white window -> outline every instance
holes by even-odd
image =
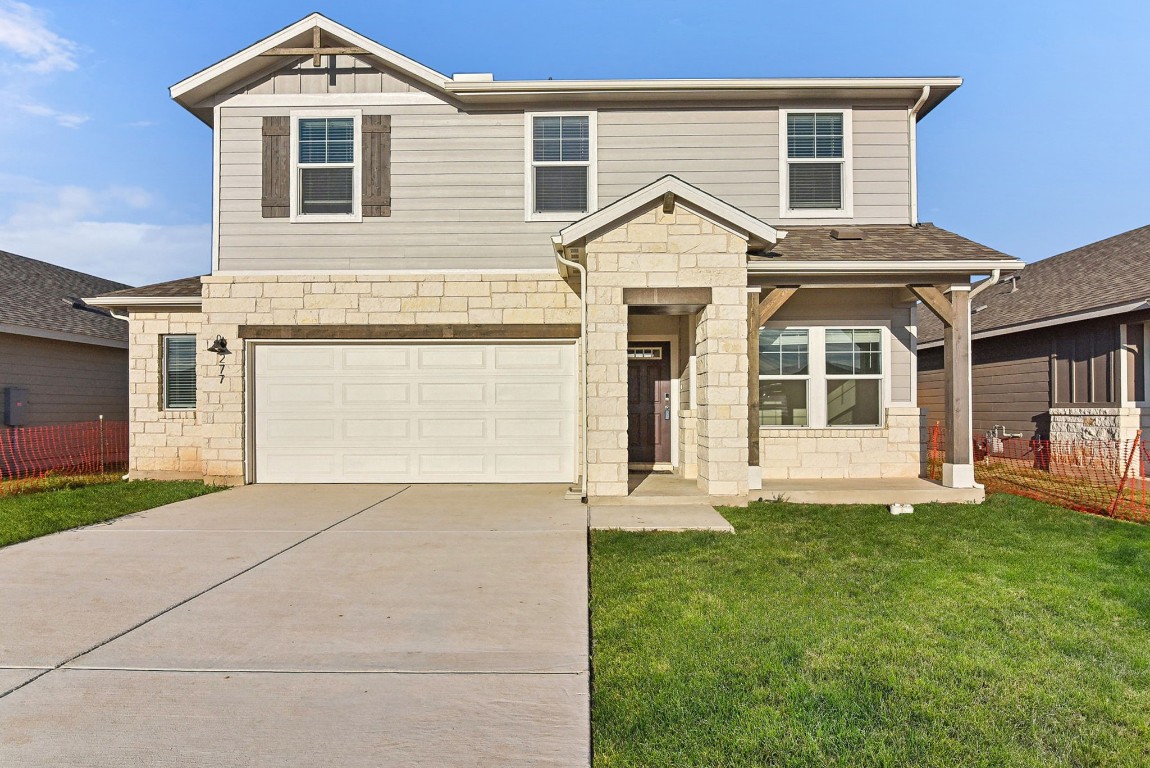
[[[781,200],[781,216],[792,218],[838,218],[853,216],[852,181],[852,114],[850,110],[820,110],[802,111],[780,110]]]
[[[359,137],[359,112],[292,114],[293,175],[291,181],[291,219],[301,221],[337,221],[358,220],[360,213],[360,196],[361,182],[358,170],[361,151]]]
[[[163,390],[163,409],[168,410],[190,410],[196,408],[196,358],[197,348],[195,335],[181,335],[162,336]]]
[[[884,377],[886,354],[885,335],[882,328],[840,328],[767,326],[760,330],[759,391],[760,424],[764,427],[881,427],[886,400],[886,382]]]
[[[596,209],[596,113],[537,113],[526,115],[526,150],[525,211],[527,220],[570,220],[579,218]]]

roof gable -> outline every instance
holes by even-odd
[[[613,228],[647,210],[670,194],[675,204],[681,204],[711,222],[723,227],[748,240],[749,247],[760,247],[775,244],[787,235],[784,231],[778,230],[716,197],[672,175],[666,176],[565,227],[554,240],[556,247],[566,248]]]
[[[206,122],[211,123],[211,106],[205,102],[216,96],[227,93],[242,84],[279,70],[285,64],[281,57],[269,58],[266,54],[274,48],[311,47],[314,28],[318,28],[323,36],[323,44],[364,49],[366,58],[385,68],[394,71],[432,90],[446,95],[445,85],[449,78],[318,13],[314,13],[172,86],[169,91],[172,98]],[[289,65],[303,57],[288,57]]]

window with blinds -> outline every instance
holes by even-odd
[[[187,410],[196,408],[196,356],[197,348],[195,335],[170,335],[163,337],[163,398],[164,408],[170,410]]]
[[[331,214],[352,214],[354,210],[355,136],[353,117],[340,118],[301,118],[298,123],[298,211],[302,215]]]
[[[537,214],[585,213],[590,209],[590,183],[592,159],[592,132],[590,115],[549,115],[531,117],[531,163],[532,211]]]
[[[844,127],[845,118],[843,112],[786,113],[787,176],[787,207],[791,210],[844,210],[844,167],[846,159],[846,139]]]

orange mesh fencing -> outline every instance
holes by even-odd
[[[1137,522],[1150,522],[1150,449],[1139,431],[1133,440],[1046,440],[1031,438],[976,436],[974,441],[975,477],[988,491],[1010,493],[1081,511]],[[937,423],[930,428],[927,464],[928,478],[940,479],[943,456],[941,425]]]
[[[55,426],[0,428],[0,495],[20,490],[24,485],[52,476],[84,476],[126,472],[128,460],[129,431],[127,422],[101,421]]]

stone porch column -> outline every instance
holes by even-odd
[[[746,288],[741,287],[716,287],[712,289],[712,303],[702,311],[697,331],[698,431],[699,487],[712,496],[745,496],[748,491],[748,367]]]
[[[628,314],[621,287],[595,285],[596,275],[592,272],[589,276],[587,318],[587,369],[586,376],[588,419],[587,437],[588,479],[588,497],[624,496],[628,495],[628,413],[627,352]]]
[[[972,401],[970,288],[950,290],[951,322],[944,324],[944,365],[947,409],[946,416],[945,452],[942,481],[947,488],[975,488],[972,441]]]

